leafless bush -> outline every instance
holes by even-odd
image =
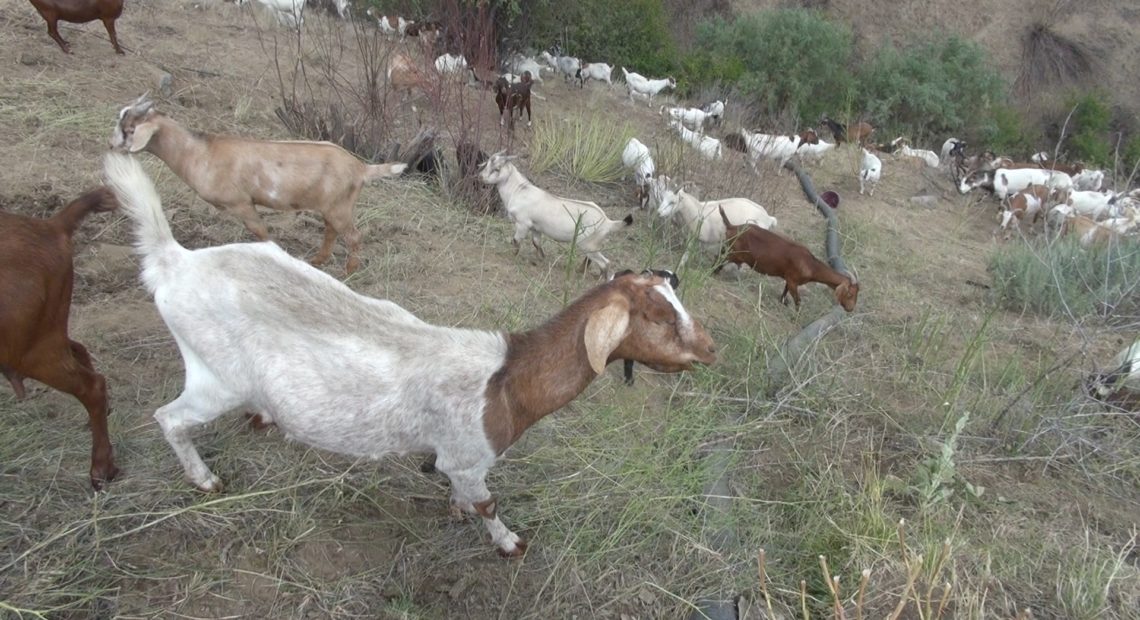
[[[1059,84],[1069,84],[1080,83],[1088,79],[1095,67],[1093,51],[1085,44],[1066,37],[1057,32],[1052,19],[1046,17],[1032,23],[1022,37],[1022,60],[1019,74],[1015,82],[1015,89],[1024,96],[1031,96],[1037,89]]]

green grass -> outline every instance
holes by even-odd
[[[622,166],[621,155],[626,143],[635,134],[628,124],[599,123],[594,119],[583,115],[560,122],[539,123],[535,126],[531,143],[530,172],[541,174],[549,171],[582,181],[594,183],[611,183],[623,178],[626,174]]]

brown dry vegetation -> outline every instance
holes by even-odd
[[[636,388],[626,388],[613,368],[574,403],[532,429],[493,472],[489,481],[507,524],[532,542],[524,561],[504,562],[489,548],[482,524],[448,519],[446,480],[420,473],[415,457],[358,462],[285,441],[277,431],[253,432],[235,415],[197,432],[196,444],[228,490],[209,497],[192,490],[150,414],[180,392],[182,366],[176,348],[139,281],[122,216],[91,217],[79,234],[72,334],[87,345],[112,391],[111,432],[122,477],[96,496],[86,484],[89,435],[76,401],[39,385],[24,403],[0,393],[0,616],[66,618],[447,618],[680,617],[701,596],[722,591],[758,596],[754,553],[764,546],[776,605],[783,618],[798,608],[798,582],[804,579],[817,614],[828,607],[816,556],[825,554],[849,597],[863,568],[874,571],[866,603],[871,617],[885,617],[902,597],[927,601],[951,581],[948,618],[1010,617],[1026,606],[1039,618],[1140,618],[1140,559],[1135,550],[1140,481],[1137,419],[1082,400],[1073,387],[1136,331],[1088,321],[1051,320],[999,310],[987,290],[986,256],[993,250],[994,207],[959,197],[942,174],[885,158],[884,179],[872,200],[857,194],[858,151],[843,148],[812,172],[818,188],[839,190],[844,256],[863,281],[858,311],[818,343],[775,398],[765,398],[765,368],[785,339],[832,306],[830,290],[809,286],[800,314],[776,303],[780,284],[749,273],[712,277],[709,258],[695,258],[682,273],[682,298],[719,342],[719,364],[681,376],[658,376],[640,369]],[[118,22],[127,57],[114,57],[99,24],[64,28],[75,55],[60,54],[33,9],[21,0],[0,1],[0,208],[42,217],[95,183],[116,111],[155,83],[161,67],[174,75],[174,90],[158,107],[191,128],[283,139],[272,50],[289,39],[260,12],[215,2],[134,3]],[[575,275],[570,250],[547,241],[548,260],[512,255],[510,225],[503,217],[475,215],[428,183],[398,180],[365,189],[357,208],[365,266],[347,282],[361,293],[392,299],[428,321],[471,327],[517,329],[537,324],[594,282]],[[822,254],[823,222],[787,173],[755,176],[735,157],[719,166],[674,163],[681,152],[656,111],[625,103],[621,86],[570,89],[554,78],[538,89],[535,123],[557,128],[581,117],[634,132],[658,154],[659,167],[697,182],[700,196],[747,195],[766,206],[786,233]],[[251,240],[242,226],[202,202],[159,161],[145,155],[180,243],[193,248]],[[635,226],[614,237],[606,253],[619,268],[676,267],[684,241],[669,225],[637,212]],[[552,191],[596,200],[615,218],[634,207],[627,185],[586,183],[551,172],[531,178]],[[315,216],[264,212],[273,237],[294,256],[311,256],[321,234]],[[966,411],[971,415],[955,446],[951,498],[930,501],[921,474]],[[728,513],[704,510],[711,470],[703,456],[711,444],[731,446],[733,499]],[[490,93],[468,89],[450,95],[482,129],[481,144],[488,152],[504,147]],[[894,526],[901,517],[910,523],[908,546],[928,562],[910,596]],[[391,133],[404,142],[417,132],[413,117],[401,114]],[[734,527],[740,545],[723,549],[716,535],[725,524]],[[309,32],[341,28],[314,14],[305,19]],[[519,128],[516,150],[526,154],[536,133]],[[946,539],[951,553],[940,572],[933,567]],[[986,488],[976,499],[961,488],[964,481]],[[934,196],[933,208],[909,201],[919,194]],[[328,52],[305,49],[312,63]]]

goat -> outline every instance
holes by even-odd
[[[1136,401],[1140,394],[1140,339],[1116,354],[1109,371],[1093,374],[1087,384],[1089,395],[1100,400],[1118,404]]]
[[[807,143],[803,142],[797,147],[796,152],[805,164],[811,163],[820,164],[824,156],[827,152],[835,148],[836,144],[827,142],[817,138],[816,143]]]
[[[1005,239],[1008,239],[1012,233],[1011,226],[1020,227],[1020,222],[1032,216],[1031,226],[1037,222],[1043,212],[1048,210],[1047,201],[1053,191],[1045,185],[1033,184],[1010,197],[1009,208],[1002,213],[1001,218],[1000,228],[1006,231]]]
[[[873,196],[873,191],[881,179],[882,163],[880,159],[865,148],[862,151],[861,167],[859,176],[860,190],[860,194],[864,193],[866,187],[869,186],[868,195]]]
[[[541,55],[544,60],[550,67],[563,75],[565,81],[577,79],[581,88],[584,84],[580,72],[582,66],[579,59],[571,56],[554,56],[545,50]]]
[[[528,70],[531,74],[532,78],[534,82],[542,83],[543,79],[541,75],[542,66],[534,59],[519,54],[515,54],[509,58],[506,64],[506,70],[520,76]]]
[[[1071,179],[1067,174],[1036,168],[1000,168],[993,170],[977,170],[963,178],[959,183],[959,192],[963,195],[976,188],[983,188],[993,192],[999,200],[1004,200],[1008,197],[1034,184],[1045,185],[1051,189],[1065,189],[1071,186]]]
[[[455,74],[462,73],[468,66],[466,58],[461,55],[443,54],[436,58],[434,64],[438,73],[443,74]]]
[[[637,73],[627,71],[625,67],[621,67],[622,71],[626,81],[630,101],[632,102],[635,94],[647,98],[647,105],[652,106],[653,97],[666,88],[676,89],[676,82],[673,77],[669,77],[661,79],[649,79]]]
[[[777,218],[770,216],[762,206],[746,198],[731,198],[701,202],[681,188],[673,189],[666,186],[660,189],[661,194],[658,204],[658,214],[663,218],[671,218],[695,237],[705,251],[714,250],[721,246],[725,240],[725,229],[721,220],[717,215],[718,209],[726,209],[732,221],[742,224],[749,223],[765,229],[774,228],[777,224]]]
[[[723,153],[723,149],[720,141],[716,139],[688,129],[678,120],[675,119],[670,121],[669,125],[677,130],[682,140],[694,148],[698,150],[705,159],[714,160],[722,159]]]
[[[826,126],[832,133],[837,144],[842,144],[848,142],[864,145],[874,132],[875,128],[868,123],[861,121],[849,127],[832,119],[825,114],[820,117],[820,126]]]
[[[656,269],[649,269],[648,272],[665,280],[674,291],[678,289],[680,284],[680,280],[676,274],[670,270]],[[627,359],[623,361],[623,373],[624,383],[631,387],[634,383],[634,377],[633,373],[634,365],[634,360]],[[632,270],[624,270],[613,276],[614,278],[636,273]]]
[[[710,114],[698,108],[673,107],[661,106],[659,110],[659,114],[663,115],[667,113],[670,119],[677,120],[686,125],[693,127],[698,130],[702,129],[706,121],[711,118]]]
[[[543,234],[557,241],[573,243],[587,256],[582,269],[591,261],[598,265],[604,277],[608,275],[609,261],[600,251],[606,237],[618,229],[631,225],[633,221],[632,215],[628,215],[622,220],[610,220],[596,203],[557,196],[534,185],[510,162],[518,156],[508,156],[501,153],[492,154],[479,174],[484,184],[497,186],[505,210],[515,226],[513,241],[516,256],[521,248],[520,242],[529,236],[540,257],[546,257],[538,241]]]
[[[220,490],[223,484],[202,460],[189,436],[193,428],[234,410],[255,409],[299,442],[336,453],[377,459],[387,454],[435,453],[435,467],[450,478],[452,507],[481,516],[499,553],[517,558],[525,553],[526,543],[502,523],[484,479],[494,463],[531,425],[575,399],[614,359],[630,359],[663,372],[679,372],[716,361],[715,345],[701,324],[690,316],[665,280],[650,273],[623,276],[594,287],[544,324],[524,333],[506,333],[430,325],[391,301],[361,296],[330,276],[294,258],[272,243],[240,243],[189,251],[174,239],[153,185],[136,160],[112,153],[104,160],[107,178],[132,222],[142,260],[142,279],[182,353],[186,374],[183,393],[153,414],[191,483],[207,493]]]
[[[786,305],[788,295],[793,298],[797,312],[800,306],[799,286],[812,282],[821,282],[834,290],[836,302],[848,312],[854,311],[859,290],[859,283],[856,277],[840,273],[814,256],[805,246],[759,226],[745,224],[738,226],[732,224],[722,207],[719,211],[725,230],[726,239],[724,256],[713,273],[718,273],[726,263],[746,265],[761,274],[783,278],[786,285],[779,300]]]
[[[622,157],[623,165],[633,170],[634,179],[638,189],[637,198],[641,208],[646,208],[650,196],[649,187],[655,172],[655,165],[648,147],[635,138],[631,138],[623,150]]]
[[[929,167],[937,168],[940,164],[940,156],[932,151],[923,149],[914,149],[910,147],[908,140],[904,137],[898,137],[891,143],[895,148],[895,152],[904,157],[911,157],[920,159]]]
[[[121,16],[123,8],[123,0],[30,0],[32,5],[46,22],[49,36],[56,42],[64,53],[70,54],[70,44],[63,39],[58,30],[58,21],[73,23],[87,23],[98,19],[103,23],[116,54],[125,54],[118,42],[115,29],[115,21]]]
[[[321,212],[325,225],[324,239],[312,263],[319,266],[328,260],[338,235],[343,237],[348,251],[345,268],[349,275],[358,268],[361,235],[354,222],[355,202],[365,183],[377,179],[398,176],[407,167],[404,163],[366,164],[339,146],[329,142],[295,141],[268,141],[249,138],[191,132],[155,109],[153,102],[144,95],[121,110],[110,143],[112,149],[133,153],[147,151],[159,158],[206,202],[240,219],[251,233],[263,241],[269,238],[268,230],[256,212],[255,205],[286,211],[309,209]]]
[[[959,155],[964,157],[964,148],[968,145],[963,141],[953,137],[946,140],[942,146],[940,160],[943,163],[949,163],[954,157]]]
[[[272,11],[280,23],[286,27],[295,29],[300,27],[304,21],[303,13],[305,6],[305,0],[256,0]],[[236,0],[237,6],[242,6],[249,3],[252,0]]]
[[[500,77],[495,84],[495,100],[500,112],[500,127],[504,124],[503,116],[505,112],[509,117],[511,130],[514,126],[514,110],[518,110],[520,119],[524,108],[527,114],[527,127],[532,127],[531,96],[531,90],[533,83],[529,72],[524,72],[518,84],[510,84],[506,78]]]
[[[105,378],[95,371],[86,347],[68,337],[68,323],[73,286],[72,237],[84,218],[90,213],[108,211],[117,206],[109,189],[102,188],[83,194],[50,219],[37,219],[0,212],[0,373],[8,379],[18,399],[26,396],[23,378],[31,378],[73,396],[81,402],[88,412],[92,437],[90,483],[97,491],[117,475],[107,426],[108,398]]]
[[[403,17],[395,16],[376,16],[372,8],[366,9],[366,14],[375,18],[382,33],[390,37],[395,36],[405,36],[408,23]]]
[[[606,63],[598,62],[593,63],[583,63],[578,71],[576,75],[582,85],[590,80],[603,81],[612,87],[612,72],[613,66]]]
[[[781,171],[783,166],[797,151],[801,144],[818,144],[818,138],[815,132],[809,129],[797,135],[793,134],[787,136],[758,133],[752,134],[742,129],[740,133],[745,137],[754,168],[755,161],[761,158],[771,159],[779,165]]]
[[[1100,191],[1106,174],[1101,170],[1094,170],[1086,169],[1072,176],[1073,182],[1073,189],[1084,191]]]
[[[1062,233],[1075,235],[1080,245],[1086,248],[1096,245],[1105,245],[1118,240],[1120,235],[1113,229],[1100,224],[1091,218],[1078,214],[1074,214],[1065,219],[1062,229]]]
[[[1059,193],[1058,204],[1066,204],[1073,207],[1076,214],[1086,216],[1096,221],[1104,220],[1109,217],[1117,217],[1121,214],[1116,210],[1117,195],[1111,192],[1105,193],[1090,191],[1077,191],[1067,190]]]
[[[726,100],[716,100],[701,107],[701,110],[708,114],[711,118],[714,124],[719,125],[723,122],[723,120],[726,104]]]

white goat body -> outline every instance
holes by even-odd
[[[580,80],[579,73],[581,67],[581,63],[579,59],[571,56],[554,56],[545,50],[541,55],[544,60],[549,66],[563,75],[565,82],[575,78]]]
[[[518,252],[520,242],[529,236],[539,255],[545,255],[538,241],[542,234],[562,243],[575,243],[588,259],[598,265],[604,275],[608,275],[609,260],[600,252],[607,235],[632,223],[632,214],[621,220],[610,220],[602,209],[596,203],[566,198],[552,194],[530,183],[511,161],[516,156],[507,156],[497,153],[487,160],[479,176],[484,183],[497,186],[505,210],[515,226],[514,243]]]
[[[461,55],[443,54],[436,58],[434,63],[437,71],[441,74],[456,74],[464,71],[468,65],[466,58]]]
[[[956,145],[963,141],[953,137],[946,140],[942,146],[940,160],[942,162],[946,162],[950,159],[950,155]]]
[[[817,164],[821,162],[825,154],[836,147],[835,143],[830,143],[820,139],[817,144],[803,143],[797,147],[796,152],[805,163],[813,162]]]
[[[613,66],[602,62],[594,62],[592,63],[584,63],[581,67],[579,76],[584,82],[590,80],[602,81],[612,86],[612,72]]]
[[[516,75],[520,76],[525,72],[530,71],[533,81],[542,83],[543,79],[541,73],[544,67],[538,63],[535,59],[524,56],[520,54],[516,54],[510,57],[506,65],[507,70]]]
[[[1072,176],[1073,184],[1073,189],[1084,191],[1100,191],[1106,174],[1102,170],[1086,169]]]
[[[866,149],[862,149],[861,169],[859,178],[860,182],[860,194],[864,193],[866,186],[871,188],[866,192],[873,197],[873,191],[881,179],[882,163],[878,157]]]
[[[769,230],[777,226],[777,219],[769,215],[762,206],[746,198],[731,198],[701,202],[695,197],[681,189],[675,190],[665,189],[658,207],[658,214],[664,218],[672,218],[681,224],[691,233],[696,235],[699,242],[706,251],[719,249],[724,244],[726,230],[718,209],[723,208],[730,223],[737,226],[750,223]]]
[[[703,127],[706,122],[712,115],[698,108],[675,107],[661,106],[659,113],[668,115],[670,119],[678,120],[684,124],[699,130]]]
[[[655,173],[655,165],[648,147],[635,138],[631,138],[623,150],[622,157],[623,165],[633,171],[634,180],[640,190],[640,205],[644,208],[649,197],[649,187]]]
[[[1109,217],[1116,217],[1120,215],[1115,208],[1115,194],[1090,191],[1070,191],[1062,194],[1062,203],[1072,206],[1077,214],[1089,217],[1095,221],[1103,220]]]
[[[722,142],[719,140],[688,129],[678,120],[671,120],[670,125],[676,129],[683,141],[699,151],[704,158],[711,160],[717,160],[722,158],[723,154]]]
[[[748,146],[749,153],[753,161],[763,158],[775,161],[782,167],[797,151],[802,142],[800,136],[794,134],[790,136],[759,133],[751,133],[741,128],[741,133],[744,137]]]
[[[645,97],[651,107],[653,98],[665,88],[676,88],[676,82],[672,77],[660,79],[649,79],[637,73],[627,71],[625,67],[621,67],[622,71],[626,81],[630,99],[632,101],[635,94]]]
[[[305,6],[305,0],[256,0],[260,3],[273,11],[276,17],[282,25],[293,28],[299,27],[304,22],[303,13]],[[239,6],[247,4],[251,0],[236,0]]]

